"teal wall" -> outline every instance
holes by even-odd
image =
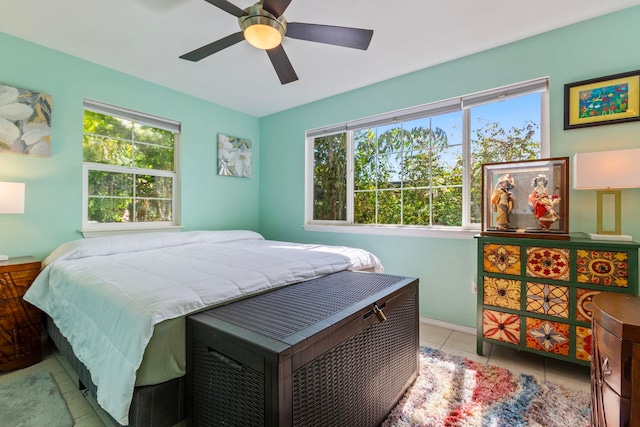
[[[81,203],[82,179],[83,99],[87,98],[182,122],[182,222],[185,229],[226,229],[243,228],[258,231],[259,211],[258,201],[260,165],[259,120],[254,117],[224,108],[76,58],[0,33],[0,51],[2,55],[0,70],[0,83],[46,92],[52,96],[52,132],[51,157],[45,158],[0,152],[0,181],[26,182],[25,215],[0,215],[0,252],[12,256],[32,255],[42,258],[63,242],[81,237],[82,208]],[[253,177],[249,179],[217,176],[217,136],[219,132],[250,139],[253,144]]]
[[[471,293],[471,283],[475,278],[475,241],[411,237],[398,237],[310,232],[304,232],[304,136],[306,130],[497,87],[544,76],[550,77],[550,137],[552,157],[572,156],[577,152],[640,147],[640,122],[563,131],[563,84],[572,82],[640,69],[637,52],[640,38],[640,6],[629,9],[426,69],[260,119],[261,158],[260,201],[260,230],[267,238],[296,241],[352,245],[369,249],[380,257],[387,272],[417,276],[420,280],[420,315],[468,326],[476,326],[476,296]],[[595,232],[595,191],[570,191],[570,232]],[[623,190],[623,234],[631,234],[637,242],[640,238],[640,222],[636,217],[640,209],[640,190]]]
[[[416,72],[260,119],[206,102],[1,33],[2,66],[0,70],[0,83],[51,93],[53,101],[52,154],[48,159],[0,152],[0,181],[26,182],[26,214],[0,216],[0,252],[11,256],[32,255],[42,258],[62,242],[81,237],[82,103],[87,98],[182,122],[182,223],[186,229],[224,229],[241,228],[259,231],[271,239],[359,246],[371,250],[380,257],[388,272],[416,276],[421,280],[420,315],[468,326],[475,326],[475,296],[469,291],[475,276],[475,241],[467,240],[304,232],[304,132],[310,129],[549,75],[550,79],[551,156],[572,156],[575,152],[640,147],[640,122],[563,131],[563,84],[575,81],[638,69],[637,42],[640,38],[640,6]],[[253,178],[247,179],[220,177],[216,171],[216,136],[219,132],[249,138],[253,143]],[[595,232],[595,191],[570,192],[570,230]],[[623,232],[640,241],[640,223],[634,217],[640,210],[640,190],[623,190]]]

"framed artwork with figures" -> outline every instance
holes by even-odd
[[[569,216],[568,171],[568,157],[482,164],[482,235],[498,235],[512,237],[547,238],[569,240],[568,221]]]

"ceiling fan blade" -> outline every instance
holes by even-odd
[[[225,0],[205,0],[209,3],[239,18],[246,15],[245,11],[231,3]]]
[[[245,39],[243,33],[244,32],[238,32],[211,43],[181,56],[179,58],[191,61],[196,62],[217,52],[233,45]]]
[[[373,35],[373,30],[334,26],[302,23],[288,23],[287,27],[286,36],[291,38],[358,49],[367,50]]]
[[[275,16],[280,17],[285,11],[291,2],[291,0],[263,0],[263,9]]]
[[[267,53],[281,82],[283,85],[295,81],[299,79],[295,72],[286,54],[282,45],[278,45],[278,46],[272,49],[266,50]]]

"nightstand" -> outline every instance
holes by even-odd
[[[591,361],[592,383],[592,426],[640,426],[640,296],[603,292],[593,297],[593,356]]]
[[[42,262],[32,257],[19,257],[0,262],[0,371],[6,371],[25,367],[38,363],[41,359],[41,313],[36,307],[24,301],[23,296],[32,283],[40,272]]]

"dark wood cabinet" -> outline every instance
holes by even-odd
[[[40,261],[31,257],[19,257],[0,262],[0,371],[6,371],[26,367],[41,361],[41,313],[37,308],[23,300],[23,296],[40,271],[41,265]]]
[[[592,381],[592,425],[599,427],[640,427],[640,296],[603,292],[593,297],[593,320],[592,324],[593,336],[593,351],[591,363]]]

